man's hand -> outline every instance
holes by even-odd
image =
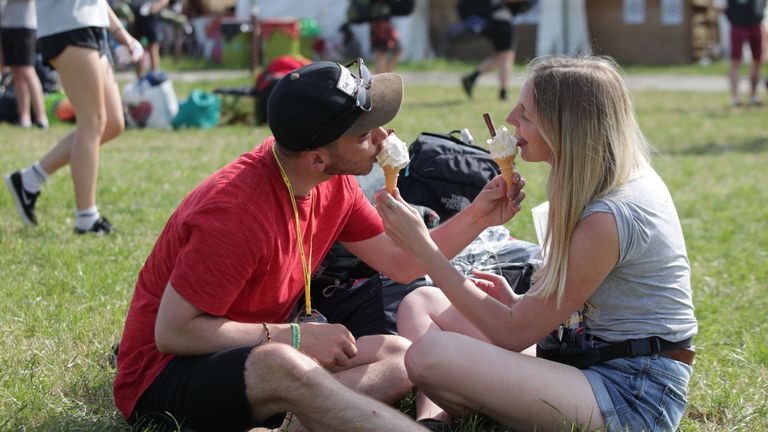
[[[301,335],[301,343],[300,350],[309,356],[312,357],[319,363],[326,368],[339,367],[344,368],[348,366],[352,358],[357,354],[357,350],[354,337],[343,325],[339,324],[317,323],[300,323]]]

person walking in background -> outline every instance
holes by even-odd
[[[398,34],[392,23],[390,15],[385,17],[374,18],[369,21],[371,49],[374,55],[376,72],[381,73],[392,72],[398,63],[402,52],[402,46],[400,42]]]
[[[132,36],[138,40],[146,39],[146,49],[149,54],[149,72],[156,72],[160,67],[160,27],[161,21],[160,12],[169,4],[169,0],[131,0],[131,8],[134,14],[134,19],[132,31]],[[138,78],[141,78],[145,73],[143,60],[136,63],[136,73]]]
[[[19,117],[19,126],[29,128],[33,125],[30,113],[30,107],[34,110],[35,118],[34,124],[41,128],[48,128],[48,120],[45,108],[43,91],[41,83],[35,69],[37,19],[34,0],[7,0],[2,13],[2,50],[5,63],[11,68]]]
[[[106,29],[110,30],[118,42],[128,47],[131,53],[136,42],[128,33],[104,0],[97,0],[86,2],[75,0],[37,0],[39,46],[44,62],[53,66],[58,72],[63,87],[75,111],[77,128],[61,140],[40,160],[25,168],[7,175],[5,180],[23,222],[29,225],[38,225],[35,209],[42,185],[55,171],[70,164],[77,208],[74,233],[109,234],[113,227],[106,218],[102,217],[96,204],[96,184],[99,165],[99,146],[118,136],[124,128],[124,117],[118,87],[107,56]]]
[[[728,0],[724,13],[731,25],[730,38],[731,51],[730,55],[731,63],[729,73],[732,100],[733,106],[741,106],[742,102],[739,92],[740,70],[742,59],[743,45],[748,42],[752,56],[752,62],[750,66],[749,80],[750,88],[748,106],[762,105],[757,95],[763,61],[763,33],[762,22],[766,4],[765,0]]]
[[[420,391],[416,399],[417,419],[436,428],[457,417],[479,411],[516,430],[589,430],[631,431],[650,430],[676,430],[685,412],[694,351],[689,348],[698,329],[692,301],[690,266],[680,221],[668,188],[649,163],[649,147],[638,125],[631,98],[615,63],[599,57],[575,58],[555,57],[537,59],[506,122],[514,126],[522,160],[550,165],[547,191],[550,205],[543,250],[544,262],[534,275],[532,288],[523,296],[515,294],[502,276],[476,271],[473,278],[466,278],[438,251],[420,217],[396,194],[397,205],[377,206],[387,234],[412,255],[438,287],[421,287],[405,297],[398,310],[397,332],[413,342],[404,359],[409,377]],[[538,358],[522,353],[536,343]],[[374,199],[385,201],[386,191],[378,191]],[[504,182],[499,176],[491,182]]]
[[[506,100],[508,83],[512,72],[515,57],[513,16],[511,11],[507,8],[505,0],[458,0],[458,12],[468,32],[483,35],[493,44],[494,53],[483,60],[472,73],[462,77],[462,87],[468,97],[472,97],[475,84],[479,76],[496,68],[499,68],[499,99]]]

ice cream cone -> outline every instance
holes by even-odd
[[[503,177],[509,188],[513,184],[514,166],[514,156],[503,158],[493,160],[499,165]]]
[[[385,182],[386,190],[391,194],[393,194],[396,188],[397,184],[398,177],[400,169],[392,167],[386,166],[383,169],[385,177]]]

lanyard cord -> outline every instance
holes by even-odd
[[[311,315],[311,299],[310,295],[311,275],[311,262],[312,252],[313,232],[314,225],[310,231],[308,260],[305,254],[300,226],[298,210],[291,183],[276,153],[275,145],[273,142],[272,151],[281,173],[282,178],[287,188],[294,213],[298,247],[302,262],[302,270],[304,274],[306,315]],[[314,194],[311,194],[310,214],[308,224],[313,224],[314,202]]]

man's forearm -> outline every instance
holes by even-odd
[[[241,323],[224,318],[207,315],[201,315],[181,327],[159,327],[156,331],[156,345],[160,351],[177,355],[202,355],[242,346],[256,346],[267,342],[268,336],[272,341],[291,344],[291,337],[290,324],[275,324],[267,323],[266,330],[262,323]]]

